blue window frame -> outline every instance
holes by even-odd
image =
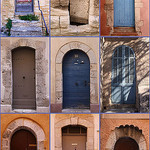
[[[112,103],[115,104],[135,104],[136,96],[136,90],[135,71],[135,56],[134,51],[129,47],[124,45],[116,48],[114,51],[112,59],[112,80],[111,95]]]

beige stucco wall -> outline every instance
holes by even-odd
[[[10,19],[14,19],[15,15],[15,0],[1,0],[1,15],[2,13],[1,20],[1,25],[3,26],[7,23],[7,19],[10,18]],[[49,28],[49,0],[40,0],[40,5],[41,9],[43,12],[44,17],[48,28]],[[34,0],[34,14],[38,16],[39,16],[39,20],[41,20],[41,13],[38,7],[38,0]]]
[[[108,108],[111,104],[111,86],[112,66],[112,60],[113,52],[117,46],[125,45],[128,46],[132,48],[135,54],[135,58],[136,76],[136,106],[138,110],[139,111],[143,112],[147,112],[148,110],[149,89],[149,38],[103,38],[101,41],[101,78],[102,76],[101,83],[102,95],[101,100],[102,104],[101,106]]]
[[[60,52],[60,48],[64,46],[65,44],[73,42],[80,43],[78,44],[83,43],[85,45],[86,45],[91,48],[91,51],[93,51],[93,57],[97,58],[95,59],[97,60],[94,60],[97,64],[95,69],[97,70],[97,81],[96,79],[97,86],[96,88],[97,90],[95,94],[96,100],[98,104],[99,98],[98,93],[99,73],[99,58],[98,60],[99,56],[99,39],[97,38],[80,38],[82,37],[78,38],[77,37],[75,38],[52,38],[51,41],[51,102],[52,104],[56,103],[56,58],[59,52]],[[60,70],[63,68],[57,68]],[[61,65],[60,67],[62,67]],[[70,49],[71,51],[71,48]]]
[[[88,134],[89,134],[91,141],[90,140],[91,144],[93,140],[94,143],[92,148],[88,148],[87,150],[99,150],[99,115],[97,114],[52,114],[51,117],[51,149],[54,150],[58,150],[56,142],[61,147],[61,145],[62,144],[58,142],[59,140],[60,139],[55,140],[56,138],[56,136],[62,136],[55,133],[57,133],[56,131],[58,127],[59,122],[61,123],[59,124],[76,125],[80,125],[84,124],[85,128],[86,127],[90,126],[90,130],[93,132],[87,133],[87,141],[89,140],[88,138]],[[61,148],[60,148],[58,149],[61,150],[63,149]],[[82,124],[79,123],[82,122]],[[93,134],[94,136],[91,135]],[[87,123],[89,124],[86,124]]]
[[[9,112],[13,111],[12,108],[12,95],[13,91],[12,84],[13,83],[12,78],[12,70],[11,51],[14,49],[18,47],[25,46],[35,49],[35,61],[36,69],[35,73],[36,83],[36,111],[39,112],[49,112],[49,38],[2,38],[1,41],[1,66],[2,64],[1,73],[1,104],[2,112]]]
[[[101,130],[100,128],[101,134],[101,150],[109,150],[110,146],[115,144],[114,142],[116,141],[115,136],[112,136],[112,134],[117,130],[114,128],[121,126],[121,125],[125,127],[125,125],[129,125],[126,129],[126,134],[128,134],[127,131],[128,130],[130,125],[132,125],[132,129],[131,129],[130,128],[129,136],[136,139],[139,138],[140,134],[138,136],[136,133],[136,137],[134,134],[137,132],[132,132],[132,130],[135,127],[139,127],[135,129],[139,132],[141,132],[140,130],[142,130],[142,136],[144,137],[143,141],[140,142],[144,142],[141,146],[143,145],[144,147],[144,143],[146,143],[146,147],[147,148],[143,147],[143,150],[148,150],[149,148],[149,115],[147,114],[102,114],[101,117]],[[122,136],[125,136],[127,135],[123,135],[123,133],[122,132]],[[112,148],[113,150],[113,147]]]

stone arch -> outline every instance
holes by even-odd
[[[121,126],[114,128],[116,129],[112,131],[106,144],[105,150],[114,150],[115,143],[118,142],[116,141],[122,137],[129,137],[135,140],[139,146],[139,150],[147,150],[146,141],[144,135],[142,134],[142,130],[139,129],[139,128],[132,125],[124,125],[126,126],[121,125]]]
[[[69,125],[79,125],[83,126],[87,128],[87,150],[91,150],[94,149],[94,125],[90,122],[88,120],[77,117],[70,117],[72,118],[64,119],[60,121],[55,124],[55,150],[57,150],[59,148],[61,150],[62,150],[62,134],[61,129],[66,126]]]
[[[15,132],[21,129],[26,129],[33,133],[35,135],[37,142],[37,149],[44,150],[45,150],[44,145],[44,141],[46,140],[45,138],[45,134],[42,128],[35,122],[31,120],[23,118],[18,118],[20,119],[17,119],[11,122],[7,127],[2,136],[2,150],[8,149],[9,150],[10,150],[10,144],[12,136]]]
[[[90,63],[90,104],[98,104],[97,97],[98,97],[97,90],[97,59],[93,50],[87,45],[83,43],[76,41],[72,41],[74,42],[70,42],[62,46],[59,50],[57,54],[55,62],[56,62],[56,76],[56,85],[55,87],[56,91],[55,96],[56,94],[55,103],[58,104],[62,104],[63,100],[63,96],[62,96],[63,91],[62,84],[63,86],[62,75],[62,65],[63,59],[66,53],[71,50],[76,49],[78,49],[84,52],[89,57]]]
[[[20,47],[29,47],[35,50],[35,70],[36,84],[35,82],[36,90],[36,109],[38,112],[41,107],[41,100],[45,100],[45,101],[42,105],[42,107],[49,107],[49,98],[47,98],[45,93],[46,91],[45,83],[47,82],[45,78],[47,73],[48,73],[48,61],[45,57],[44,50],[45,52],[46,46],[46,41],[36,41],[31,38],[27,39],[20,39],[16,40],[14,39],[15,42],[12,42],[11,44],[10,40],[2,40],[1,44],[2,46],[2,78],[4,98],[1,102],[2,102],[2,112],[9,112],[13,111],[12,108],[12,65],[12,50],[13,50]],[[42,86],[42,90],[41,88]],[[4,106],[4,110],[3,108]]]

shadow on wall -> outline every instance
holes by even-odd
[[[136,107],[136,111],[141,112],[148,112],[149,110],[149,40],[145,38],[103,38],[101,42],[101,72],[102,80],[101,78],[102,94],[102,111],[106,110],[104,109],[109,109],[111,103],[112,91],[112,80],[111,82],[112,76],[112,63],[113,53],[116,47],[123,45],[127,46],[133,49],[133,50],[135,54],[135,77],[136,97],[136,101],[134,107]],[[118,96],[121,94],[117,90],[115,91]],[[117,78],[119,78],[119,75],[117,75]],[[131,91],[127,92],[131,94]],[[120,79],[123,80],[123,79],[124,78]]]

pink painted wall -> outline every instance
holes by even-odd
[[[145,21],[143,22],[143,26],[141,28],[142,36],[149,36],[149,0],[142,0],[142,1],[144,5],[142,9],[141,7],[141,13],[140,11],[141,19],[141,20]]]

